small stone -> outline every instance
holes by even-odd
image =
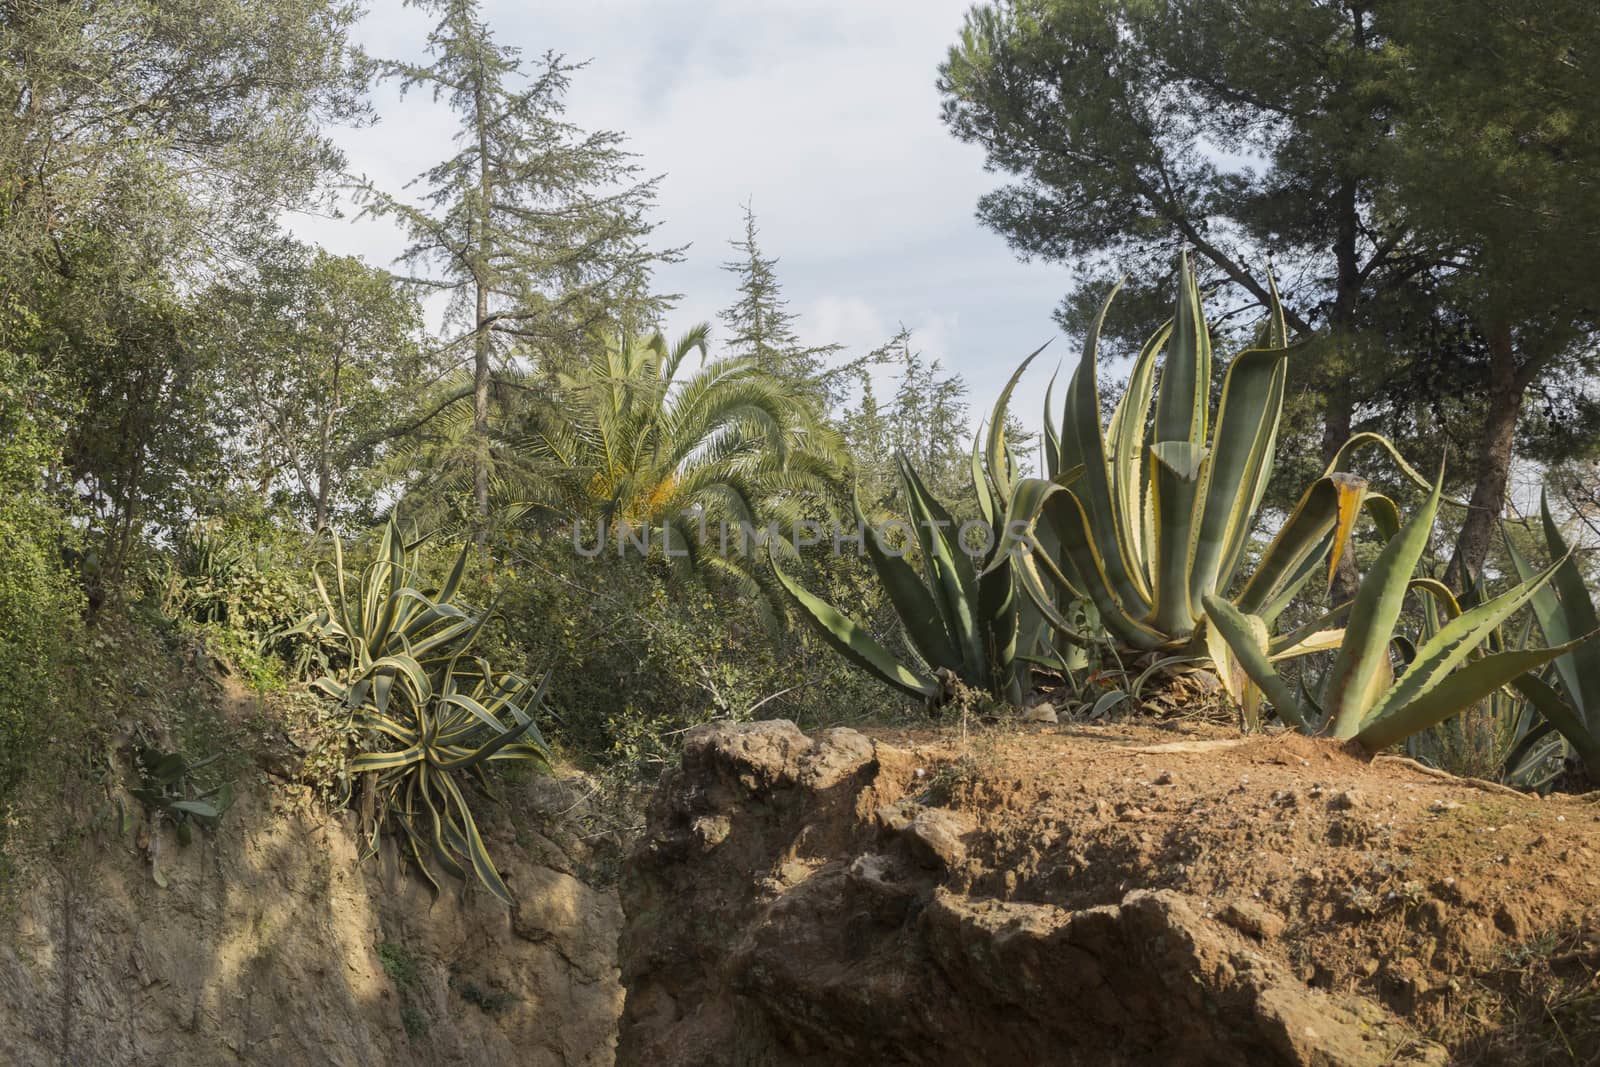
[[[1341,791],[1330,798],[1328,805],[1332,810],[1352,810],[1362,805],[1362,796],[1356,789],[1347,789]]]
[[[964,817],[946,809],[925,809],[917,814],[910,824],[909,833],[919,860],[924,866],[954,868],[966,859],[966,846],[962,838],[972,828]]]
[[[1218,916],[1223,922],[1246,934],[1261,940],[1274,939],[1282,933],[1285,927],[1285,921],[1277,914],[1250,902],[1230,902],[1221,909]]]
[[[1462,807],[1460,803],[1453,800],[1441,798],[1434,801],[1429,806],[1431,811],[1440,813],[1458,809]]]
[[[731,820],[724,814],[714,816],[702,816],[695,819],[692,824],[692,829],[704,852],[710,852],[726,840],[731,832]]]
[[[1164,770],[1157,775],[1153,781],[1154,785],[1170,785],[1174,783],[1174,778],[1170,771]]]
[[[1055,724],[1059,721],[1055,708],[1048,703],[1040,703],[1029,708],[1022,714],[1023,721],[1028,723]]]

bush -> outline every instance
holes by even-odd
[[[81,646],[84,598],[63,560],[73,546],[73,532],[61,507],[47,490],[47,475],[58,467],[63,425],[51,411],[49,383],[19,356],[0,349],[0,809],[4,808],[38,751],[51,740],[66,709],[62,691],[71,651]]]
[[[774,631],[761,609],[712,574],[682,572],[658,557],[580,556],[560,533],[517,541],[509,548],[507,565],[488,578],[480,597],[495,600],[507,655],[523,657],[525,671],[551,670],[550,703],[559,721],[551,733],[571,752],[593,762],[623,767],[647,778],[675,757],[682,734],[696,724],[719,719],[791,718],[805,728],[906,712],[910,705],[846,663],[798,624]],[[880,617],[875,584],[862,562],[832,559],[796,572],[833,599],[859,606],[864,617]]]

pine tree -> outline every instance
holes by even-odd
[[[728,355],[753,359],[765,371],[796,386],[823,406],[830,400],[826,359],[841,348],[837,345],[803,346],[795,331],[796,314],[788,310],[776,272],[778,258],[764,255],[758,241],[759,231],[751,203],[744,204],[745,230],[743,239],[729,242],[739,257],[723,263],[723,269],[740,277],[738,301],[718,315],[729,332],[724,344]]]
[[[531,75],[525,75],[518,48],[497,43],[475,0],[408,0],[441,16],[427,43],[433,61],[427,65],[388,63],[385,72],[400,79],[403,92],[420,87],[447,101],[459,118],[455,153],[416,179],[426,190],[417,205],[365,185],[368,212],[397,217],[411,239],[402,261],[426,272],[419,282],[450,295],[446,351],[469,351],[472,371],[471,467],[473,496],[480,540],[488,519],[493,457],[490,432],[491,392],[495,371],[519,357],[550,373],[573,360],[601,322],[614,319],[631,329],[653,321],[669,300],[649,293],[651,270],[678,252],[653,250],[645,243],[655,224],[647,220],[659,178],[643,179],[619,132],[584,132],[563,119],[564,101],[575,66],[553,51],[543,54]]]

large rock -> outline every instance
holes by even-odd
[[[647,832],[624,868],[622,965],[627,994],[618,1062],[644,1065],[998,1064],[1251,1063],[1350,1065],[1386,1062],[1444,1062],[1441,1048],[1409,1040],[1410,1029],[1373,1001],[1311,989],[1247,933],[1210,916],[1203,904],[1178,892],[1131,890],[1116,904],[1080,909],[971,895],[970,817],[939,805],[907,753],[849,730],[831,730],[809,739],[788,722],[705,725],[689,734],[681,767],[664,778],[654,799]]]

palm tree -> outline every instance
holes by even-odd
[[[727,574],[749,593],[758,591],[749,553],[721,550],[749,547],[740,530],[792,522],[819,498],[836,492],[847,460],[842,435],[825,424],[803,396],[748,358],[707,359],[707,324],[699,324],[671,345],[661,333],[613,340],[601,347],[577,373],[560,375],[554,395],[532,405],[515,450],[525,463],[522,497],[512,507],[522,513],[540,510],[574,520],[594,519],[609,527],[648,528],[676,559]],[[698,351],[700,364],[680,377],[688,358]]]

